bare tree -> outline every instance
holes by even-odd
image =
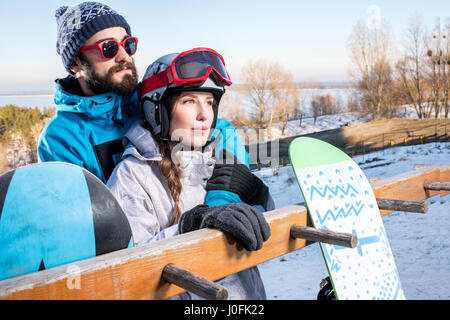
[[[218,117],[226,120],[231,122],[235,128],[246,126],[249,126],[250,122],[248,113],[244,105],[239,96],[239,91],[229,88],[226,92],[221,99]]]
[[[282,136],[284,134],[288,121],[293,120],[298,111],[300,99],[297,87],[293,80],[292,73],[282,68],[281,65],[276,65],[276,70],[274,79],[271,84],[271,89],[273,97],[273,104],[272,109],[274,112],[274,121],[281,122],[282,124]]]
[[[258,128],[264,128],[265,126],[266,113],[269,108],[272,98],[269,93],[270,91],[270,80],[272,76],[272,69],[266,60],[259,60],[255,62],[251,61],[244,66],[242,70],[242,74],[246,85],[246,93],[249,98],[249,102],[254,107],[250,115]]]
[[[360,103],[357,92],[354,90],[352,90],[348,96],[347,100],[347,104],[346,109],[350,112],[359,112],[363,111],[361,109]]]
[[[448,118],[450,110],[449,104],[448,102],[449,98],[450,84],[450,18],[447,18],[447,22],[446,24],[444,38],[445,36],[444,47],[444,52],[445,52],[443,60],[444,66],[444,75],[445,79],[444,86],[444,106],[445,118]]]
[[[284,95],[282,95],[278,101],[279,119],[282,124],[282,130],[281,134],[284,136],[287,125],[289,121],[297,119],[301,111],[300,106],[300,97],[298,89],[293,85],[288,86]]]
[[[295,103],[297,102],[295,86],[292,75],[289,71],[284,69],[279,63],[269,61],[262,59],[255,61],[248,62],[242,70],[242,77],[246,84],[246,93],[253,110],[249,116],[252,121],[254,126],[258,129],[267,129],[268,139],[271,139],[271,127],[273,122],[278,120],[285,119],[282,121],[286,121],[286,116],[280,117],[280,114],[286,113],[290,114],[290,109],[295,107]]]
[[[347,46],[352,64],[352,75],[361,94],[360,102],[362,107],[371,114],[373,119],[378,119],[382,116],[389,116],[392,112],[393,107],[392,102],[392,93],[390,90],[393,79],[393,73],[390,62],[393,56],[393,43],[389,25],[384,21],[370,27],[360,20],[354,27],[352,32],[348,39]]]
[[[434,113],[434,117],[438,117],[443,109],[445,117],[448,117],[449,109],[448,101],[449,95],[449,78],[450,56],[450,46],[449,42],[450,32],[450,21],[443,29],[439,18],[436,23],[428,44],[428,49],[427,53],[429,70],[428,74],[428,78],[431,94],[431,101]]]
[[[320,116],[320,108],[321,110],[320,102],[317,98],[316,96],[312,101],[311,104],[312,112],[314,121],[313,122],[314,127],[316,125],[317,117]]]
[[[318,95],[314,97],[311,103],[314,121],[314,125],[316,124],[316,120],[318,116],[328,115],[335,114],[342,112],[341,102],[334,97],[333,95],[329,94],[325,94],[321,95]]]
[[[414,107],[419,119],[424,118],[429,113],[425,110],[428,106],[423,104],[427,100],[426,95],[425,75],[426,55],[427,49],[426,45],[427,41],[427,31],[419,15],[416,15],[410,19],[410,22],[405,34],[405,42],[403,56],[398,62],[396,66],[397,74],[401,89],[401,92],[407,104],[412,104]]]
[[[299,125],[301,127],[303,116],[304,118],[305,113],[306,95],[297,88],[296,90],[297,92],[296,98],[294,104],[295,107],[292,112],[292,120],[300,120]]]
[[[450,18],[447,18],[447,22],[445,27],[442,32],[441,37],[442,35],[442,56],[441,61],[443,69],[443,79],[442,84],[443,82],[442,106],[444,110],[444,114],[445,118],[448,118],[450,109],[448,101],[449,100],[450,80]]]

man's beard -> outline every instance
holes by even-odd
[[[85,78],[86,82],[91,90],[97,95],[106,93],[111,92],[124,96],[132,94],[135,90],[137,86],[137,81],[138,77],[136,68],[134,63],[129,62],[116,65],[110,68],[105,76],[101,76],[95,72],[90,63],[86,59],[81,59],[82,64],[84,68]],[[126,74],[123,79],[120,83],[114,82],[112,79],[115,73],[124,69],[125,67],[132,71],[132,74]]]

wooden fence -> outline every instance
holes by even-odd
[[[292,226],[308,226],[307,211],[304,206],[288,206],[264,214],[271,228],[271,236],[260,251],[249,252],[243,249],[239,251],[232,238],[216,230],[204,229],[140,246],[122,250],[61,266],[1,281],[0,286],[0,299],[165,299],[182,292],[184,289],[168,281],[168,277],[163,276],[167,266],[173,266],[203,279],[212,281],[302,248],[312,242],[305,239],[294,238],[291,233]],[[377,179],[370,181],[376,197],[380,198],[421,201],[436,194],[444,195],[449,192],[441,189],[442,181],[450,181],[450,166],[427,166],[401,175],[386,179]],[[381,210],[383,216],[393,210]],[[426,181],[433,181],[436,185],[432,186]],[[424,189],[424,184],[431,186]]]

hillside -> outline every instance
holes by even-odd
[[[353,125],[341,125],[339,120],[349,114],[320,117],[323,119],[318,119],[316,128],[329,128],[321,131],[305,132],[301,134],[282,138],[269,142],[258,143],[258,145],[252,144],[247,145],[247,149],[250,153],[251,164],[255,167],[256,163],[256,157],[253,150],[258,150],[258,164],[265,164],[270,157],[273,144],[274,152],[276,152],[276,144],[280,145],[278,154],[280,161],[288,161],[288,147],[290,142],[297,136],[307,136],[323,140],[330,143],[352,155],[375,151],[383,147],[388,147],[396,145],[415,144],[439,140],[442,141],[447,141],[450,128],[450,119],[402,119],[398,118],[373,122],[364,122],[360,119],[352,119],[348,117],[349,123],[356,123]],[[269,157],[264,157],[267,153]],[[245,137],[240,136],[245,140]]]
[[[47,122],[55,112],[55,108],[45,108],[42,110],[36,108],[19,107],[15,105],[7,105],[0,108],[0,173],[4,172],[17,167],[33,163],[37,161],[37,156],[36,152],[37,142],[41,131]]]

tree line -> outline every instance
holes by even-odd
[[[450,19],[444,26],[438,18],[430,29],[418,15],[410,18],[409,24],[403,32],[399,40],[395,42],[391,26],[386,20],[380,19],[377,23],[369,24],[361,20],[357,22],[348,38],[347,46],[351,62],[351,74],[355,82],[355,86],[358,90],[358,96],[354,108],[371,114],[373,119],[388,118],[393,117],[397,106],[407,104],[413,106],[419,118],[426,118],[443,116],[447,118],[450,112],[448,101],[449,97],[450,47]]]
[[[314,117],[314,123],[318,116],[349,111],[357,111],[374,120],[400,116],[400,106],[411,105],[415,109],[418,118],[443,117],[448,118],[450,109],[448,102],[449,97],[450,53],[450,19],[444,26],[438,19],[430,29],[422,21],[420,16],[413,16],[403,32],[401,38],[395,41],[390,25],[387,21],[380,19],[371,24],[360,19],[354,26],[346,44],[350,63],[349,73],[352,79],[352,93],[348,98],[346,106],[330,93],[308,97],[294,81],[292,73],[280,63],[263,59],[248,62],[241,70],[241,75],[244,85],[232,90],[235,94],[225,95],[220,111],[222,117],[232,122],[235,127],[248,127],[256,130],[261,129],[267,133],[266,139],[270,139],[272,123],[282,123],[282,135],[289,120],[301,120],[306,115]]]
[[[300,120],[300,125],[303,118],[307,115],[316,118],[321,115],[337,113],[342,111],[342,103],[330,94],[324,95],[318,95],[313,97],[307,94],[300,94],[300,87],[294,80],[292,72],[277,62],[264,59],[249,61],[242,70],[241,74],[244,84],[232,90],[233,94],[226,94],[222,101],[219,116],[233,123],[236,128],[245,127],[254,129],[258,132],[264,132],[265,136],[258,140],[271,140],[271,128],[274,123],[281,123],[283,135],[289,120]],[[306,105],[311,99],[311,106]]]
[[[0,173],[11,168],[11,164],[7,160],[7,153],[15,150],[26,149],[29,154],[32,161],[33,162],[37,161],[37,144],[40,133],[48,120],[55,114],[56,110],[54,107],[40,109],[36,107],[34,108],[22,107],[14,105],[0,106]]]

